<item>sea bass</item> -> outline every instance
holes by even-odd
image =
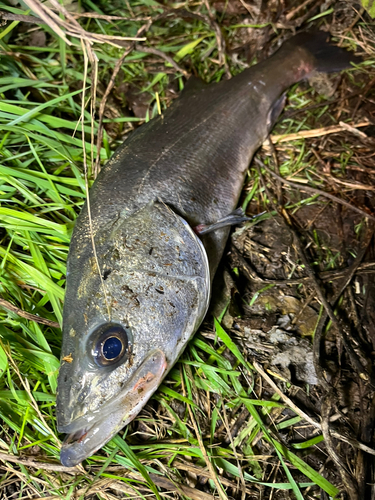
[[[300,33],[288,41],[269,59],[246,70],[232,79],[208,85],[196,80],[189,82],[181,95],[166,112],[148,122],[132,133],[101,171],[89,193],[90,204],[85,204],[75,226],[68,259],[66,296],[64,305],[62,358],[58,381],[57,406],[58,431],[68,434],[61,449],[61,462],[68,467],[78,464],[104,445],[136,416],[160,384],[202,322],[209,304],[211,283],[229,235],[229,227],[223,227],[202,236],[192,230],[202,223],[210,224],[224,218],[236,208],[251,157],[265,139],[283,107],[285,89],[316,71],[337,71],[348,67],[355,58],[342,49],[329,45],[324,32],[314,34]]]

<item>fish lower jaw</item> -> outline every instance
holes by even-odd
[[[138,399],[137,403],[130,406],[128,410],[124,409],[124,406],[120,404],[111,409],[111,413],[101,417],[101,419],[68,433],[63,442],[60,453],[60,460],[63,465],[67,467],[72,467],[77,465],[100,449],[126,425],[130,423],[137,415],[141,409],[147,402],[149,398],[157,388],[156,386],[147,396]],[[74,422],[65,428],[73,430],[73,425],[78,428],[78,422]]]
[[[58,431],[68,433],[63,443],[60,454],[60,460],[63,465],[69,467],[75,466],[94,453],[103,446],[126,425],[133,420],[159,386],[167,370],[167,363],[165,355],[159,348],[150,353],[138,369],[125,389],[112,400],[107,402],[102,409],[94,414],[89,414],[72,421],[66,425],[58,425]]]
[[[90,430],[90,427],[86,427],[73,433],[67,434],[67,435],[64,440],[64,445],[66,445],[70,444],[74,442],[81,442]],[[66,431],[61,431],[64,432]]]
[[[115,432],[108,435],[108,433],[104,433],[104,437],[105,441],[103,441],[103,436],[99,438],[100,434],[104,432],[105,428],[105,420],[99,422],[95,422],[92,426],[87,425],[74,432],[67,434],[63,442],[60,453],[60,460],[63,465],[67,467],[72,467],[77,465],[89,456],[97,451],[108,440],[113,436]],[[120,427],[116,431],[118,431]]]

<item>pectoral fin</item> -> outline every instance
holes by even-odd
[[[251,217],[246,216],[242,208],[240,207],[235,210],[223,218],[219,219],[215,222],[210,224],[199,224],[193,228],[194,232],[200,236],[202,236],[206,234],[222,228],[228,226],[240,224],[240,223],[253,220],[260,216],[266,212],[259,213]]]

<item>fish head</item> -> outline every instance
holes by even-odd
[[[57,408],[58,431],[68,434],[62,446],[60,458],[63,465],[74,466],[107,443],[119,430],[133,419],[155,391],[168,371],[178,358],[192,335],[198,328],[207,310],[210,296],[210,279],[208,261],[203,245],[187,223],[162,202],[153,202],[130,214],[120,214],[117,219],[95,232],[95,254],[88,232],[77,229],[77,234],[73,236],[68,262],[67,287],[64,309],[62,358],[58,381]]]

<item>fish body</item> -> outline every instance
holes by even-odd
[[[115,153],[102,170],[90,191],[90,206],[84,206],[75,226],[68,259],[66,296],[64,305],[62,361],[58,379],[57,416],[59,430],[68,434],[61,451],[61,460],[64,465],[75,465],[101,447],[126,424],[132,420],[157,388],[203,320],[210,300],[210,285],[224,249],[229,232],[229,228],[222,228],[199,238],[191,228],[203,223],[213,223],[231,213],[236,208],[251,157],[267,136],[284,103],[283,94],[290,85],[304,78],[315,70],[334,71],[348,67],[350,57],[346,52],[326,44],[324,33],[312,35],[303,33],[286,42],[272,57],[229,80],[209,85],[193,80],[167,111],[136,130]]]

